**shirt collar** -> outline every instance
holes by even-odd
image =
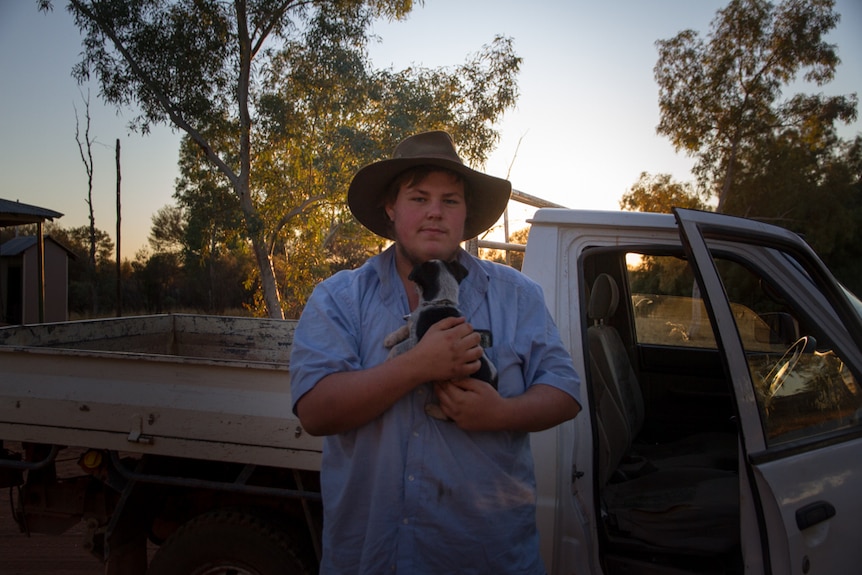
[[[458,260],[468,271],[468,275],[462,282],[460,286],[459,297],[459,306],[463,314],[469,318],[473,316],[476,311],[484,301],[489,287],[489,276],[478,259],[461,249],[458,255]]]
[[[395,261],[395,246],[394,244],[370,261],[375,270],[379,280],[380,288],[380,296],[386,308],[393,311],[397,315],[401,317],[409,313],[409,303],[405,294],[403,285],[397,271]]]
[[[393,244],[383,252],[371,260],[380,282],[380,296],[386,307],[400,315],[409,314],[409,304],[395,265],[395,245]],[[489,286],[489,276],[478,259],[472,256],[460,247],[456,258],[468,271],[468,276],[461,282],[459,294],[459,307],[464,315],[468,317],[472,316],[484,300]]]

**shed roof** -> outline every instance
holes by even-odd
[[[63,216],[63,214],[52,210],[15,201],[0,198],[0,227],[11,226],[43,222],[47,220],[53,221],[54,218],[58,218]]]
[[[36,236],[20,236],[9,240],[0,245],[0,257],[12,257],[19,256],[29,249],[33,248],[36,244]],[[70,258],[77,259],[77,256],[67,247],[62,243],[55,240],[50,236],[46,236],[45,239],[57,245],[67,252]]]

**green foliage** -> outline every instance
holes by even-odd
[[[513,105],[517,92],[513,81],[521,60],[513,54],[511,41],[500,37],[463,65],[450,70],[412,68],[404,71],[374,70],[366,52],[368,22],[361,15],[321,12],[311,22],[305,36],[274,53],[260,91],[249,187],[257,206],[280,291],[281,306],[287,318],[297,316],[314,285],[340,269],[353,268],[384,247],[384,242],[357,224],[346,207],[346,191],[355,172],[364,165],[389,156],[394,142],[423,129],[444,128],[466,143],[460,152],[475,163],[482,163],[496,141],[497,133],[489,126],[505,108]],[[223,179],[206,165],[205,158],[187,141],[181,163],[182,175],[176,196],[193,219],[216,208],[238,209],[224,198],[211,203],[203,199],[215,193]],[[261,279],[256,272],[245,283],[247,289],[257,290]],[[255,313],[264,313],[265,303],[259,296],[251,307]]]
[[[663,174],[651,175],[646,172],[642,172],[639,179],[620,201],[621,210],[666,213],[671,213],[671,208],[677,207],[706,210],[708,206],[698,195],[689,182],[675,182],[670,174]]]
[[[832,0],[785,0],[777,5],[761,0],[733,0],[716,15],[706,41],[689,29],[658,43],[659,58],[654,71],[659,87],[660,122],[656,131],[670,138],[674,146],[697,159],[694,170],[701,193],[718,198],[718,211],[775,223],[802,234],[843,282],[856,292],[862,291],[861,250],[862,198],[860,186],[860,139],[842,141],[836,134],[836,123],[856,121],[858,100],[856,95],[797,94],[783,100],[783,91],[798,79],[821,87],[832,79],[839,61],[837,47],[824,41],[839,19]],[[635,198],[634,190],[620,205]]]
[[[839,17],[833,10],[834,0],[786,0],[776,6],[764,0],[733,0],[718,12],[706,42],[691,30],[685,30],[671,39],[658,41],[659,58],[654,70],[659,89],[660,121],[656,132],[669,137],[674,146],[697,159],[695,170],[700,185],[718,197],[718,211],[722,211],[731,192],[734,174],[742,157],[755,149],[763,135],[779,130],[798,117],[799,105],[803,103],[810,109],[803,117],[827,119],[855,117],[855,98],[800,97],[783,106],[779,100],[784,89],[801,74],[806,81],[821,85],[831,80],[839,60],[835,46],[825,42],[824,37],[837,24]]]
[[[82,261],[85,268],[88,260],[90,247],[90,236],[91,230],[89,225],[68,229],[64,229],[56,225],[52,224],[46,227],[46,232],[73,252],[78,260]],[[114,244],[108,233],[102,230],[95,229],[96,249],[96,263],[97,271],[112,267],[115,250]]]
[[[84,53],[73,73],[82,80],[96,74],[103,100],[121,107],[137,104],[140,111],[131,126],[146,133],[152,124],[169,123],[187,133],[181,154],[182,178],[176,196],[187,217],[185,257],[213,258],[242,235],[257,265],[257,279],[247,277],[246,286],[259,286],[260,309],[274,318],[297,304],[279,299],[279,284],[284,292],[307,293],[307,288],[284,288],[284,282],[297,279],[294,266],[307,266],[312,275],[302,281],[320,280],[335,265],[321,247],[347,245],[333,238],[351,228],[344,210],[344,190],[351,174],[365,163],[386,156],[394,143],[417,129],[448,128],[462,144],[465,157],[481,165],[498,138],[491,126],[518,96],[514,79],[520,64],[509,40],[500,38],[454,74],[439,71],[373,72],[366,58],[367,31],[375,18],[403,19],[413,8],[412,0],[237,0],[229,3],[216,0],[69,0],[68,6],[84,36]],[[379,249],[379,241],[358,233],[366,253]]]
[[[159,1],[88,1],[71,0],[67,6],[85,37],[83,57],[72,73],[81,81],[89,79],[91,72],[99,78],[102,99],[121,107],[138,104],[142,112],[131,121],[134,128],[147,132],[152,124],[173,121],[211,123],[218,120],[221,113],[231,105],[231,88],[236,76],[232,51],[236,28],[235,14],[229,4],[215,0],[168,2]]]
[[[644,256],[638,267],[629,270],[632,293],[673,295],[691,293],[692,288],[695,284],[695,279],[687,262],[683,259],[679,259],[669,256]]]
[[[179,254],[164,252],[151,255],[139,269],[137,275],[148,311],[155,313],[166,313],[177,309],[181,304],[183,285],[183,276]]]
[[[502,250],[486,248],[479,248],[479,258],[511,266],[519,271],[523,270],[522,269],[524,257],[524,252]],[[529,235],[530,226],[512,232],[509,236],[508,242],[525,246]]]
[[[186,232],[186,225],[182,209],[177,206],[167,205],[157,211],[152,218],[152,226],[148,241],[150,246],[155,253],[175,253],[181,251],[184,243]]]

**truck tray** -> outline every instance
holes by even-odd
[[[0,439],[34,442],[305,469],[318,469],[322,441],[305,433],[290,408],[289,356],[295,322],[269,319],[170,314],[0,328]]]

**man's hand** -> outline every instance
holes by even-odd
[[[462,429],[469,431],[481,431],[498,430],[503,427],[499,418],[502,413],[504,400],[491,385],[478,379],[468,378],[459,380],[435,383],[435,392],[439,400],[440,407],[444,414],[452,420]]]
[[[462,318],[445,318],[431,327],[416,347],[402,354],[367,369],[334,373],[323,378],[297,402],[296,410],[304,428],[312,435],[326,435],[348,431],[365,424],[382,414],[403,396],[418,386],[433,381],[460,380],[477,371],[483,348],[479,347],[480,335]]]
[[[460,380],[476,372],[480,366],[480,361],[483,351],[480,345],[481,337],[463,317],[452,317],[443,319],[431,326],[414,348],[408,352],[412,360],[421,363],[427,376],[426,381],[437,381]]]
[[[467,431],[504,431],[533,432],[547,429],[574,417],[580,410],[580,406],[576,400],[566,393],[549,385],[535,384],[529,387],[525,393],[517,396],[504,398],[490,385],[480,380],[469,378],[460,380],[435,383],[435,388],[442,412],[456,423],[458,427]]]

